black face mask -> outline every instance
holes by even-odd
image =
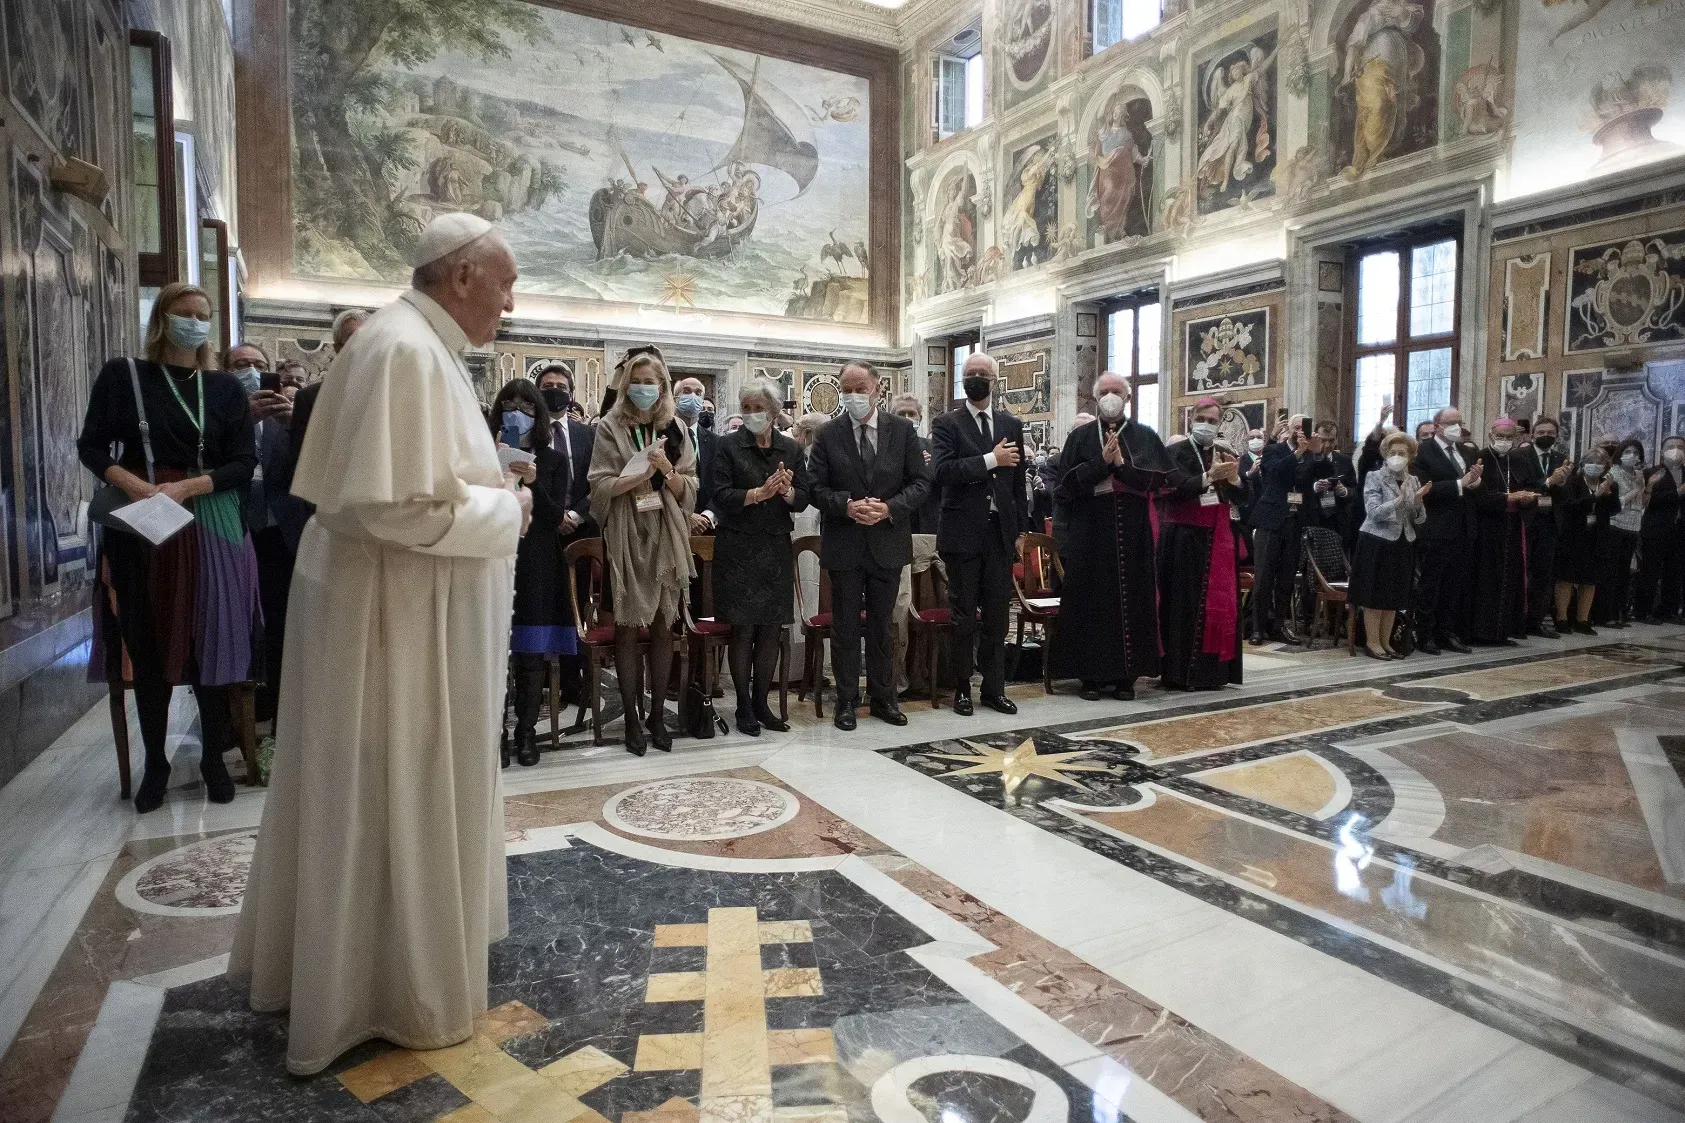
[[[714,427],[714,415],[709,412],[703,412],[699,417],[697,423],[701,429],[712,431]]]
[[[567,390],[559,387],[551,387],[540,390],[540,392],[548,410],[554,415],[560,415],[566,412],[570,403],[570,397]]]
[[[1547,451],[1552,448],[1556,441],[1556,437],[1552,435],[1540,435],[1533,440],[1535,444],[1541,451]]]
[[[965,376],[962,383],[966,397],[973,402],[981,401],[989,397],[992,390],[993,380],[986,376]]]

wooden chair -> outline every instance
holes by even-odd
[[[909,619],[910,638],[925,644],[931,709],[939,709],[941,696],[938,674],[943,641],[952,634],[954,627],[950,612],[946,586],[942,573],[934,563],[923,571],[912,573],[912,615]]]
[[[718,653],[729,646],[730,626],[714,619],[712,571],[715,547],[715,538],[708,535],[693,535],[689,540],[700,583],[699,613],[693,620],[687,639],[689,651],[689,667],[701,675],[702,688],[712,697],[719,678]],[[688,688],[689,680],[681,678],[681,691]]]
[[[1355,655],[1355,609],[1349,602],[1349,566],[1338,534],[1326,528],[1316,527],[1303,531],[1304,553],[1315,594],[1310,633],[1306,636],[1307,650],[1314,646],[1316,633],[1326,621],[1330,642],[1338,644],[1338,609],[1344,605],[1348,654]]]
[[[579,647],[586,658],[585,690],[589,699],[594,745],[604,744],[600,668],[604,659],[613,660],[615,625],[612,613],[602,608],[605,567],[603,540],[599,538],[577,540],[566,547],[564,554],[567,573],[578,574],[582,564],[589,563],[586,603],[581,606],[578,580],[568,582],[568,590]],[[638,644],[640,674],[648,648],[648,629],[640,629]],[[638,692],[640,712],[624,715],[627,722],[640,720],[643,692],[640,680]],[[584,711],[582,702],[580,718],[568,732],[575,732],[583,727]]]
[[[819,565],[818,603],[813,605],[801,604],[800,619],[804,641],[804,672],[798,691],[798,700],[804,700],[811,690],[816,717],[823,718],[821,682],[822,681],[824,645],[831,635],[831,605],[828,573]],[[817,534],[795,539],[792,543],[793,567],[798,595],[801,588],[802,556],[810,553],[819,564],[821,539]]]
[[[1057,575],[1061,584],[1064,578],[1063,568],[1056,543],[1049,534],[1023,533],[1017,540],[1018,563],[1013,570],[1014,591],[1018,609],[1017,646],[1022,649],[1027,624],[1040,628],[1043,640],[1043,684],[1045,693],[1052,695],[1051,658],[1060,605],[1052,590],[1051,577]]]

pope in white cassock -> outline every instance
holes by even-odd
[[[457,213],[435,219],[418,242],[414,288],[370,318],[329,369],[300,456],[293,491],[317,506],[300,544],[290,601],[273,773],[228,975],[249,988],[258,1011],[290,1010],[288,1068],[297,1075],[319,1072],[350,1047],[374,1037],[419,1050],[465,1041],[487,1002],[488,944],[508,934],[503,806],[496,745],[505,683],[515,554],[530,515],[530,497],[504,475],[461,352],[490,342],[511,302],[516,266],[506,243],[478,218]]]

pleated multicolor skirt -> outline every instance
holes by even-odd
[[[191,500],[194,521],[159,547],[134,534],[102,528],[99,547],[90,681],[131,683],[136,677],[178,685],[218,686],[251,681],[262,676],[263,619],[259,600],[256,557],[242,518],[239,492],[223,491]],[[159,470],[160,482],[185,475]]]

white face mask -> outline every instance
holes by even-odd
[[[872,399],[869,395],[861,393],[842,393],[841,402],[844,408],[855,421],[863,421],[870,416],[874,408]]]
[[[1622,454],[1621,459],[1622,465],[1630,469],[1634,469],[1638,467],[1640,462],[1640,457],[1635,451],[1628,451]]]
[[[1446,425],[1442,430],[1442,434],[1447,443],[1456,443],[1461,441],[1463,433],[1461,425],[1456,424]]]
[[[742,416],[744,428],[757,435],[765,431],[770,423],[770,419],[765,411],[745,412]]]
[[[1508,439],[1494,439],[1491,446],[1493,450],[1501,455],[1509,454],[1513,447],[1513,441]]]
[[[1101,395],[1098,401],[1098,410],[1101,417],[1108,421],[1115,421],[1121,418],[1124,413],[1125,405],[1123,397],[1115,392],[1108,392]]]
[[[1589,463],[1582,466],[1582,472],[1587,478],[1596,479],[1603,475],[1605,469],[1603,465],[1595,463]]]
[[[1263,450],[1265,443],[1261,437],[1255,437],[1248,440],[1248,450],[1255,454],[1259,453]]]
[[[1685,450],[1676,447],[1665,450],[1662,455],[1662,460],[1671,467],[1677,467],[1685,462]]]
[[[1208,422],[1194,422],[1191,427],[1191,436],[1199,445],[1208,446],[1212,444],[1216,437],[1218,427],[1216,423]]]
[[[1387,467],[1396,475],[1403,475],[1408,465],[1408,458],[1401,454],[1393,454],[1386,458]]]

